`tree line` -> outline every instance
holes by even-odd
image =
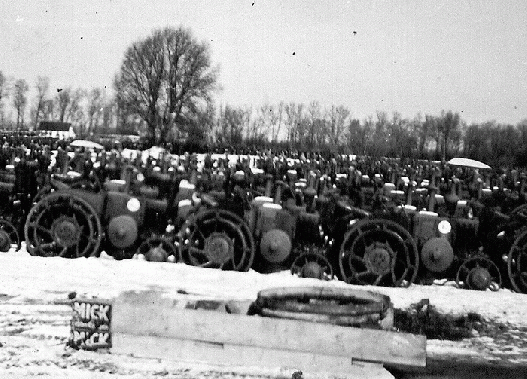
[[[214,95],[218,90],[218,68],[213,65],[209,45],[197,39],[188,28],[168,28],[154,30],[150,35],[131,44],[125,51],[120,69],[114,77],[112,90],[104,88],[83,89],[71,87],[51,90],[49,78],[40,76],[33,82],[35,96],[28,100],[29,84],[23,79],[8,78],[0,70],[0,124],[5,128],[36,128],[40,121],[60,121],[72,123],[78,135],[86,136],[110,129],[123,133],[142,133],[153,143],[172,141],[199,149],[212,145],[239,148],[256,148],[269,147],[307,151],[323,151],[364,155],[418,158],[447,159],[456,155],[462,155],[496,165],[527,166],[527,119],[516,125],[503,125],[494,121],[467,125],[455,111],[443,111],[437,115],[417,115],[411,119],[403,118],[399,112],[389,113],[382,111],[363,119],[354,118],[350,108],[343,105],[322,106],[317,100],[307,104],[281,101],[275,104],[267,103],[256,107],[225,104],[217,105],[214,101]]]
[[[40,121],[53,121],[68,122],[72,124],[79,136],[86,136],[115,125],[115,115],[117,107],[113,96],[107,96],[105,88],[93,88],[89,90],[82,88],[74,88],[70,87],[51,89],[49,77],[38,76],[34,83],[34,97],[29,99],[30,84],[24,79],[17,79],[7,76],[0,70],[0,127],[4,129],[36,129]]]
[[[213,132],[217,143],[227,146],[248,146],[255,147],[270,146],[303,151],[325,151],[336,153],[426,159],[446,160],[458,155],[482,161],[497,167],[506,166],[527,167],[527,118],[516,125],[500,124],[495,121],[467,124],[456,111],[443,111],[438,115],[417,115],[411,119],[402,117],[400,113],[379,111],[373,116],[369,116],[363,119],[354,118],[350,109],[343,105],[324,108],[316,100],[307,105],[300,103],[291,103],[265,104],[258,108],[225,106],[220,108]]]

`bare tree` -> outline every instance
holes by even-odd
[[[373,133],[373,139],[371,149],[371,154],[375,156],[383,156],[387,154],[388,148],[387,144],[388,140],[388,128],[389,122],[387,113],[379,110],[376,114],[377,120],[375,123],[375,129]]]
[[[71,99],[71,94],[72,90],[69,86],[68,88],[60,89],[57,94],[55,99],[55,103],[54,110],[56,113],[55,117],[59,122],[64,122],[67,114],[67,110],[70,105]]]
[[[442,111],[441,116],[437,125],[439,134],[441,136],[442,154],[442,159],[446,160],[447,156],[449,143],[460,139],[460,135],[459,131],[460,125],[460,118],[458,113],[454,113],[451,111],[446,112]]]
[[[303,114],[304,105],[300,104],[290,103],[285,106],[285,122],[287,126],[288,130],[288,140],[290,144],[297,144],[299,137],[299,129],[301,126],[301,121],[304,115]]]
[[[283,101],[281,101],[276,108],[272,107],[270,111],[271,134],[271,139],[274,143],[278,140],[280,133],[283,121],[284,111],[285,105]]]
[[[34,129],[37,129],[39,122],[42,118],[44,111],[45,104],[49,89],[49,77],[38,76],[35,86],[37,93],[36,98],[36,102],[34,112]]]
[[[120,71],[119,75],[116,76],[114,86],[120,98],[120,102],[126,105],[126,107],[131,113],[135,113],[145,121],[147,125],[152,138],[155,139],[159,124],[158,103],[162,95],[161,91],[162,87],[165,67],[164,56],[164,44],[162,32],[158,30],[145,39],[135,43],[127,49]]]
[[[421,124],[419,132],[419,140],[418,149],[421,156],[423,156],[426,145],[430,139],[434,137],[437,129],[437,121],[436,117],[429,115],[425,115],[425,120]],[[440,144],[436,141],[438,146]]]
[[[73,124],[82,137],[86,128],[86,122],[87,124],[84,102],[87,96],[86,90],[82,88],[77,88],[72,92],[70,104],[67,111],[66,119]]]
[[[253,124],[254,120],[252,120],[253,109],[252,106],[245,106],[240,108],[243,113],[243,129],[245,132],[246,139],[250,138],[250,134]]]
[[[329,136],[330,144],[336,148],[341,144],[341,140],[344,134],[346,121],[351,112],[344,105],[340,105],[336,107],[332,106],[329,112]]]
[[[220,114],[221,131],[221,135],[218,136],[218,140],[221,142],[232,145],[237,145],[241,143],[243,139],[243,129],[245,121],[245,111],[241,108],[237,108],[226,105],[223,109],[221,116]]]
[[[113,127],[116,114],[116,105],[114,99],[105,99],[103,107],[102,116],[102,126],[103,130],[107,131]]]
[[[272,116],[274,112],[274,106],[269,103],[270,102],[265,102],[258,110],[257,122],[255,124],[256,129],[253,138],[256,139],[261,135],[267,136],[271,133],[271,140],[272,138],[272,121],[273,117]]]
[[[188,134],[187,142],[198,142],[203,145],[203,144],[208,142],[210,136],[216,121],[216,109],[214,104],[211,100],[207,105],[207,106],[204,112],[200,112],[198,116],[197,121],[191,125],[189,129]]]
[[[375,144],[374,140],[375,136],[375,124],[372,114],[371,116],[366,117],[363,122],[364,138],[365,143],[364,144],[364,150],[365,154],[371,154],[375,149]]]
[[[54,115],[55,102],[54,99],[49,99],[45,101],[43,105],[43,120],[47,121],[51,121],[53,119]]]
[[[145,120],[148,126],[151,136],[160,140],[164,139],[173,126],[184,132],[193,123],[200,112],[206,108],[216,84],[216,70],[211,68],[210,50],[207,44],[198,42],[188,30],[181,27],[177,29],[169,28],[154,31],[152,35],[143,40],[136,42],[127,50],[118,76],[115,81],[115,88],[119,93],[120,102],[126,104],[127,108]]]
[[[309,127],[307,131],[307,135],[305,136],[307,145],[310,148],[314,148],[317,141],[317,135],[321,131],[317,130],[322,126],[320,122],[321,118],[321,107],[319,101],[312,101],[309,106],[307,112],[308,110],[308,117]]]
[[[128,134],[133,132],[137,132],[134,127],[134,119],[136,114],[126,98],[125,88],[118,87],[124,83],[119,80],[119,75],[116,75],[114,79],[115,91],[116,116],[116,127],[120,132]]]
[[[402,143],[405,131],[403,126],[403,122],[401,114],[397,112],[393,112],[392,116],[392,120],[387,122],[386,129],[386,138],[388,150],[388,153],[392,154],[396,156],[401,157],[403,148]]]
[[[366,154],[367,136],[366,129],[362,127],[358,119],[350,119],[348,124],[347,137],[347,145],[351,152],[355,154],[359,154],[363,155]]]
[[[99,88],[95,88],[90,91],[88,98],[87,117],[88,115],[88,133],[95,133],[101,124],[101,120],[104,102],[103,95],[103,91]]]
[[[190,30],[180,27],[177,29],[167,28],[162,31],[166,42],[166,61],[168,62],[166,82],[168,97],[163,122],[162,136],[170,126],[167,122],[167,115],[171,114],[178,128],[183,129],[208,103],[211,99],[210,95],[215,88],[217,73],[216,69],[211,68],[211,62],[209,46],[203,42],[198,42],[193,36]]]
[[[6,76],[4,75],[2,71],[0,71],[0,102],[2,102],[5,96],[6,97],[8,94],[8,87],[7,89],[8,80]]]
[[[5,120],[5,116],[3,107],[4,105],[3,101],[9,95],[8,86],[8,80],[6,76],[4,75],[2,71],[0,71],[0,123],[3,127],[4,126]]]
[[[14,89],[13,100],[13,104],[16,110],[17,114],[17,121],[16,125],[17,129],[24,126],[24,120],[25,110],[27,103],[27,92],[29,89],[27,82],[23,79],[19,79],[15,82]]]

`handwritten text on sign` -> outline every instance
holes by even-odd
[[[111,304],[108,300],[94,299],[81,299],[73,301],[72,305],[74,313],[73,319],[71,323],[71,330],[70,345],[77,348],[90,350],[94,349],[111,347]]]

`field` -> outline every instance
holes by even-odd
[[[23,250],[17,252],[13,251],[0,256],[0,367],[4,377],[23,378],[34,376],[56,378],[111,378],[116,377],[139,378],[165,377],[172,378],[251,378],[255,377],[290,378],[292,373],[278,369],[273,371],[248,368],[204,365],[199,363],[143,359],[116,355],[109,351],[78,351],[67,347],[71,309],[65,302],[74,292],[77,297],[112,299],[124,291],[158,290],[168,297],[190,299],[217,299],[254,300],[260,289],[276,286],[313,285],[340,286],[347,285],[338,281],[326,282],[296,278],[286,272],[264,275],[254,272],[242,273],[196,268],[174,263],[154,263],[138,260],[116,261],[108,257],[71,259],[32,257]],[[513,293],[507,290],[495,292],[479,292],[456,289],[450,282],[430,286],[413,285],[409,288],[369,288],[389,295],[396,309],[404,310],[423,299],[430,299],[430,304],[443,314],[457,315],[478,314],[484,320],[471,330],[469,337],[458,341],[428,339],[427,356],[431,364],[443,362],[485,362],[494,366],[527,367],[527,295]]]

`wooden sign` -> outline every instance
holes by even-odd
[[[112,345],[111,324],[112,318],[112,304],[110,301],[101,299],[76,299],[72,301],[73,314],[73,318],[71,322],[71,334],[68,344],[75,348],[87,350],[93,350],[101,348],[110,348]]]

